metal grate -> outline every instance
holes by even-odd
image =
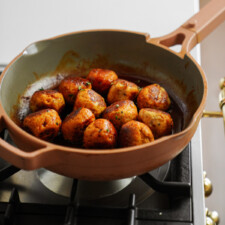
[[[79,205],[75,202],[78,181],[74,178],[71,193],[71,194],[67,204],[61,205],[53,204],[49,203],[50,204],[28,203],[20,202],[20,198],[17,189],[12,188],[11,192],[11,196],[8,202],[0,202],[0,224],[9,225],[25,225],[30,224],[34,225],[38,224],[71,225],[85,225],[89,224],[108,225],[118,225],[122,224],[131,225],[159,225],[164,224],[173,225],[192,224],[193,219],[192,210],[192,196],[191,173],[191,159],[190,161],[191,148],[190,143],[183,151],[182,153],[172,160],[169,174],[166,181],[162,182],[156,179],[148,173],[141,175],[140,178],[151,187],[156,190],[155,194],[141,204],[136,205],[135,199],[136,197],[134,193],[130,193],[130,197],[127,200],[127,207],[105,207]],[[19,169],[11,165],[6,164],[0,171],[0,183],[19,170]],[[150,206],[152,198],[156,198],[159,202],[164,198],[168,199],[168,206],[164,208]],[[1,137],[3,137],[5,133],[1,133]]]

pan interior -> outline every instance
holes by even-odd
[[[124,75],[137,75],[141,78],[150,80],[152,82],[156,82],[163,86],[182,111],[184,116],[184,121],[183,128],[187,127],[190,122],[202,99],[204,91],[204,86],[202,76],[195,63],[187,56],[183,59],[168,51],[157,46],[147,43],[145,35],[120,31],[92,31],[88,32],[83,32],[62,36],[58,38],[37,42],[27,47],[21,56],[12,63],[5,72],[1,85],[0,95],[3,108],[10,117],[18,104],[18,99],[26,93],[30,95],[41,87],[45,89],[47,87],[57,85],[57,82],[65,76],[72,73],[85,77],[90,69],[98,67],[112,69]],[[26,91],[32,86],[32,91]]]

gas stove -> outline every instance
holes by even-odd
[[[192,140],[180,154],[170,162],[155,170],[139,176],[106,182],[95,182],[83,181],[65,177],[43,169],[32,171],[27,171],[21,170],[13,166],[2,160],[0,162],[0,223],[6,225],[33,224],[76,225],[97,224],[112,225],[120,224],[157,225],[166,224],[170,225],[193,224],[201,225],[205,224],[204,198],[203,182],[201,136],[200,128],[198,128],[196,133]],[[2,138],[6,139],[9,143],[13,144],[6,130],[1,134]]]

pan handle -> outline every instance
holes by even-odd
[[[25,151],[22,150],[10,144],[2,138],[0,136],[0,157],[15,166],[22,169],[29,170],[38,169],[38,168],[50,166],[58,163],[60,157],[56,157],[56,153],[60,153],[54,149],[51,145],[42,146],[38,149],[29,152]],[[4,130],[7,126],[4,119],[4,116],[0,116],[0,132]],[[54,154],[54,157],[52,157],[52,154]]]
[[[220,24],[225,20],[225,0],[212,0],[197,13],[193,16],[177,29],[171,33],[167,35],[157,38],[153,38],[148,41],[149,42],[164,48],[170,47],[178,44],[182,45],[180,53],[175,53],[183,58],[186,53],[188,52],[199,43],[210,33]]]

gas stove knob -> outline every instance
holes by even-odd
[[[217,211],[209,211],[208,214],[209,217],[213,220],[216,225],[220,224],[219,223],[219,215]]]
[[[206,225],[216,225],[214,222],[210,217],[206,217]]]
[[[204,180],[204,187],[205,197],[207,197],[211,195],[213,189],[212,184],[209,178],[205,177]]]

